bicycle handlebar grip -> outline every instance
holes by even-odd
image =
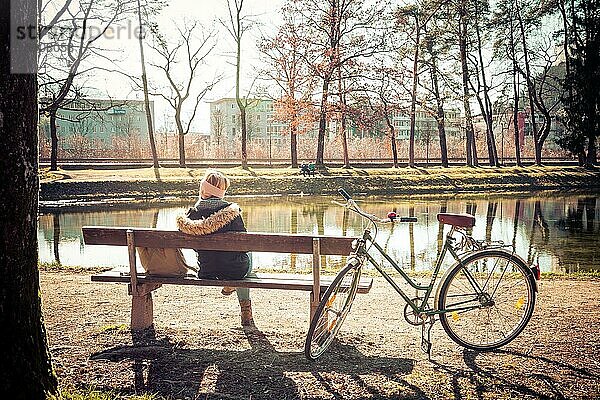
[[[350,195],[342,188],[340,188],[339,190],[338,188],[338,193],[347,201],[351,199]]]
[[[415,217],[401,217],[400,220],[400,222],[417,222],[417,218]]]

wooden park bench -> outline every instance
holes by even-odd
[[[152,292],[163,285],[220,286],[310,291],[310,317],[315,311],[321,295],[332,281],[334,277],[321,277],[321,255],[349,255],[353,238],[328,236],[313,236],[307,235],[234,232],[221,233],[203,236],[193,236],[177,231],[145,228],[107,227],[82,227],[85,245],[126,246],[129,256],[129,269],[118,268],[91,276],[92,282],[128,283],[129,293],[132,297],[131,320],[131,330],[143,330],[153,325],[153,311]],[[238,280],[222,280],[200,279],[190,274],[179,277],[169,277],[146,274],[136,266],[136,247],[165,248],[184,248],[206,250],[237,251],[312,254],[312,277],[299,276],[287,277],[268,276]],[[372,279],[362,278],[357,293],[368,293],[372,285]]]

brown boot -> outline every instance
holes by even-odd
[[[240,303],[241,313],[241,324],[244,326],[250,326],[254,325],[253,317],[252,315],[251,300],[242,300],[238,303]]]
[[[221,294],[225,296],[229,296],[230,295],[236,291],[236,289],[237,288],[233,287],[226,286],[222,288],[221,293]]]

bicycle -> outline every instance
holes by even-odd
[[[500,241],[490,242],[474,240],[467,231],[475,225],[475,217],[468,214],[441,213],[436,216],[439,222],[450,226],[432,272],[429,284],[423,285],[417,283],[394,261],[375,240],[377,233],[377,223],[416,222],[416,217],[401,217],[391,211],[384,219],[363,211],[344,189],[339,189],[339,193],[345,198],[346,203],[335,203],[369,220],[373,227],[373,235],[369,225],[354,242],[346,263],[324,293],[311,321],[304,348],[305,356],[311,360],[315,360],[326,351],[334,339],[349,312],[356,294],[363,266],[368,260],[406,302],[403,313],[405,319],[410,325],[421,326],[421,348],[431,360],[431,330],[438,316],[445,333],[455,342],[468,349],[483,351],[496,349],[509,343],[523,331],[533,314],[540,275],[539,265],[529,267],[522,258]],[[369,252],[372,248],[376,249],[383,257],[418,294],[414,299],[405,293]],[[444,259],[448,253],[453,257],[454,263],[445,273],[441,279],[431,305],[432,293]]]

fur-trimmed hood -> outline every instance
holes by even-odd
[[[194,220],[182,215],[177,216],[176,221],[178,229],[184,233],[192,235],[207,235],[218,231],[229,224],[242,213],[238,204],[232,202],[231,204],[217,211],[205,218]]]

